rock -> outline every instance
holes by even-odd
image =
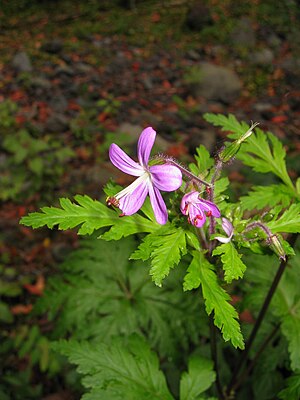
[[[51,88],[52,87],[51,83],[48,79],[41,77],[37,76],[33,76],[31,79],[30,83],[31,87],[39,89],[47,90]]]
[[[237,24],[236,26],[231,33],[230,37],[233,44],[240,46],[251,47],[255,46],[256,40],[256,35],[254,29],[253,29],[251,20],[246,17],[243,17]]]
[[[141,79],[142,82],[145,88],[145,89],[149,90],[153,89],[153,82],[150,76],[147,75]]]
[[[285,72],[285,76],[287,83],[291,84],[294,88],[300,85],[300,58],[292,57],[292,56],[288,58],[287,58],[279,65],[283,70]]]
[[[195,97],[204,97],[205,99],[212,100],[221,101],[226,104],[232,103],[234,101],[240,96],[242,87],[241,81],[235,72],[228,68],[211,64],[213,63],[203,62],[198,67],[194,67],[186,79],[190,93]]]
[[[73,68],[69,66],[65,65],[59,65],[55,68],[54,75],[57,76],[64,75],[72,77],[75,73]]]
[[[128,123],[123,123],[118,127],[118,132],[125,133],[132,137],[132,144],[136,144],[140,135],[144,128],[139,125],[135,125]],[[169,143],[164,139],[163,139],[161,135],[157,135],[155,143],[158,148],[163,151],[165,151],[169,147]],[[157,127],[153,125],[153,129],[157,131]],[[151,124],[147,124],[148,127]]]
[[[63,114],[55,113],[54,112],[47,120],[45,126],[45,130],[48,132],[54,133],[65,132],[69,127],[69,123],[68,118],[66,118]]]
[[[31,72],[32,70],[32,65],[30,60],[29,57],[26,52],[23,51],[17,52],[13,58],[12,63],[13,68],[18,72]]]
[[[58,112],[62,112],[66,110],[68,106],[68,103],[64,95],[57,94],[59,95],[55,95],[51,96],[51,98],[48,103],[52,109]]]
[[[200,0],[196,1],[191,4],[187,13],[185,24],[192,30],[199,31],[208,26],[213,25],[213,20],[211,16],[210,10],[206,5],[204,1]]]
[[[58,39],[54,39],[45,43],[41,46],[41,50],[48,53],[53,54],[57,54],[61,52],[63,48],[63,42],[60,40]]]
[[[192,49],[187,52],[187,58],[188,58],[195,61],[199,61],[201,59],[201,55],[200,52],[197,51],[193,49]]]
[[[268,65],[272,64],[274,57],[274,55],[272,51],[268,48],[264,48],[254,52],[253,54],[249,56],[249,60],[252,64],[260,66]]]
[[[90,65],[82,62],[78,62],[80,63],[75,64],[74,68],[77,73],[82,74],[91,74],[93,71],[93,67]]]

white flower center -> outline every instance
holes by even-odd
[[[115,199],[120,200],[120,199],[128,194],[130,194],[140,185],[144,182],[148,180],[149,180],[149,184],[151,179],[151,174],[147,171],[144,172],[144,173],[128,186],[114,196]]]

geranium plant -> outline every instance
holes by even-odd
[[[70,340],[56,341],[55,348],[77,365],[86,389],[84,399],[205,399],[268,399],[277,397],[281,399],[300,399],[300,293],[299,289],[300,265],[294,250],[300,226],[300,180],[293,182],[287,171],[285,148],[274,135],[253,125],[238,122],[234,116],[206,114],[205,119],[228,132],[229,140],[212,157],[203,145],[198,146],[195,161],[187,167],[166,154],[150,155],[157,134],[150,126],[141,133],[137,146],[137,163],[116,144],[110,145],[109,156],[113,166],[136,178],[127,188],[121,188],[111,182],[105,187],[106,203],[80,195],[75,196],[75,201],[60,199],[60,208],[46,207],[21,219],[21,224],[35,228],[46,226],[63,230],[79,227],[79,235],[92,235],[95,231],[98,238],[86,242],[89,250],[81,254],[81,261],[72,272],[69,263],[68,274],[78,273],[79,283],[73,278],[64,279],[71,287],[60,290],[61,304],[65,304],[65,312],[76,314],[63,322],[62,338],[69,332]],[[236,160],[268,178],[268,184],[258,185],[245,184],[243,196],[235,193],[226,174],[227,166]],[[60,291],[57,279],[48,293]],[[57,302],[50,315],[59,319]],[[92,298],[85,296],[84,287],[91,289]],[[106,253],[112,254],[111,262],[105,261]],[[104,241],[120,241],[120,247]],[[85,267],[85,261],[92,257],[94,261]],[[149,272],[151,279],[147,279],[146,268]]]

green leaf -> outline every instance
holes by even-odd
[[[278,395],[279,399],[286,400],[299,400],[300,396],[300,373],[298,373],[294,375],[285,380],[287,387],[281,391]]]
[[[13,315],[10,310],[7,304],[1,301],[0,302],[0,321],[6,323],[12,323],[14,319]]]
[[[163,280],[169,273],[171,268],[178,264],[182,256],[186,254],[186,243],[185,232],[182,228],[172,227],[169,223],[153,233],[148,235],[143,241],[143,242],[135,252],[131,255],[131,259],[140,259],[145,260],[151,257],[151,268],[150,273],[156,285],[161,286]]]
[[[93,345],[86,342],[80,343],[72,340],[68,342],[64,341],[57,342],[54,347],[58,351],[68,357],[71,363],[76,364],[78,372],[86,377],[83,380],[83,385],[92,390],[93,395],[99,394],[98,398],[122,398],[125,400],[139,400],[143,399],[164,400],[172,400],[173,398],[168,389],[164,375],[159,369],[159,364],[157,356],[150,349],[146,342],[137,335],[133,335],[126,341],[119,338],[114,339],[110,345],[103,344],[97,345]]]
[[[237,158],[243,161],[245,165],[252,167],[255,171],[264,173],[271,172],[277,176],[289,187],[294,191],[295,189],[291,180],[287,172],[285,160],[286,153],[281,142],[270,132],[265,133],[257,127],[252,134],[242,145],[237,155]],[[220,126],[223,130],[233,132],[227,136],[233,139],[237,139],[251,127],[243,122],[239,123],[231,113],[227,117],[220,114],[208,114],[203,115],[205,119],[216,126]]]
[[[215,373],[213,370],[213,361],[198,356],[194,356],[189,359],[188,366],[188,372],[184,372],[181,377],[180,386],[180,400],[198,400],[200,394],[207,390],[215,380]]]
[[[244,133],[249,129],[249,125],[248,125],[244,122],[239,122],[233,114],[229,114],[228,116],[221,114],[205,113],[203,117],[207,121],[215,126],[217,126],[221,127],[223,131],[228,131],[236,133],[238,137]]]
[[[197,287],[201,284],[203,296],[205,301],[206,311],[209,316],[214,311],[214,323],[221,331],[225,341],[231,340],[234,347],[244,349],[244,343],[239,324],[237,320],[239,316],[233,306],[229,303],[230,297],[226,291],[218,284],[217,277],[213,269],[213,266],[209,263],[201,252],[193,251],[193,259],[188,269],[188,272],[184,279],[184,290],[190,290]]]
[[[281,329],[283,334],[286,338],[288,342],[288,349],[290,354],[291,366],[292,370],[295,371],[300,370],[300,303],[298,306],[298,310],[293,310],[293,314],[289,314],[283,317],[281,321]]]
[[[195,161],[196,159],[196,166],[194,163],[189,165],[189,167],[193,169],[193,171],[191,171],[197,175],[207,174],[207,170],[213,166],[214,165],[214,161],[210,156],[209,152],[208,151],[204,145],[200,145],[196,150]]]
[[[300,232],[300,203],[296,203],[298,204],[293,204],[286,210],[284,212],[279,219],[271,221],[267,223],[268,226],[272,232],[273,233],[281,232],[290,233],[296,233]]]
[[[246,210],[258,209],[258,210],[262,209],[266,207],[272,207],[280,203],[283,207],[287,207],[295,196],[295,192],[285,185],[281,184],[276,185],[262,186],[254,186],[247,196],[242,196],[240,199],[241,204],[243,209]]]
[[[128,258],[136,246],[136,241],[131,237],[117,241],[107,242],[91,237],[82,238],[79,249],[70,253],[64,262],[59,267],[60,273],[49,278],[45,292],[38,300],[34,310],[35,314],[42,315],[47,314],[49,320],[54,321],[52,333],[52,338],[71,337],[78,339],[109,343],[112,336],[128,336],[134,332],[145,335],[149,343],[158,350],[161,357],[170,357],[177,353],[178,348],[185,348],[192,343],[198,343],[199,335],[203,334],[205,313],[200,307],[201,297],[196,298],[178,289],[178,282],[182,280],[180,268],[176,270],[166,281],[162,289],[153,284],[149,275],[149,265],[141,262],[129,262]]]
[[[246,265],[241,260],[242,255],[239,254],[235,248],[232,242],[228,242],[230,243],[225,243],[220,245],[213,250],[213,255],[221,255],[221,261],[223,265],[223,268],[225,272],[224,278],[227,283],[231,283],[232,280],[242,278],[246,269]]]
[[[23,217],[20,222],[21,224],[35,228],[46,226],[51,229],[57,225],[60,230],[64,230],[71,229],[80,225],[78,233],[82,235],[91,234],[95,231],[103,227],[111,227],[111,230],[102,237],[108,240],[117,240],[123,237],[139,232],[151,232],[160,227],[160,225],[145,218],[140,215],[136,214],[132,216],[120,218],[117,212],[108,208],[107,206],[96,200],[92,200],[88,195],[76,195],[75,198],[77,204],[66,198],[60,198],[60,204],[61,208],[51,207],[43,207],[40,212],[31,213],[27,216]]]

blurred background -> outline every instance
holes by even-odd
[[[1,358],[0,399],[22,399],[41,398],[49,400],[72,399],[77,397],[62,382],[67,379],[72,380],[72,374],[62,374],[60,361],[50,355],[48,338],[53,326],[44,315],[32,312],[36,300],[42,297],[48,277],[53,274],[68,252],[78,246],[76,232],[59,233],[45,230],[33,231],[18,225],[20,217],[45,205],[56,205],[59,197],[71,197],[85,193],[96,199],[103,199],[102,187],[111,177],[123,186],[130,181],[110,164],[107,154],[110,144],[115,142],[134,156],[138,137],[145,126],[152,126],[158,133],[156,149],[178,158],[185,163],[190,162],[196,147],[203,143],[212,154],[225,141],[226,134],[208,124],[201,116],[206,112],[234,114],[239,120],[259,122],[261,128],[271,131],[281,139],[287,149],[289,172],[294,179],[300,171],[300,5],[298,0],[241,0],[84,0],[0,0],[0,200],[2,204],[0,212],[0,286]],[[236,164],[230,167],[229,173],[236,196],[249,190],[247,173]]]

